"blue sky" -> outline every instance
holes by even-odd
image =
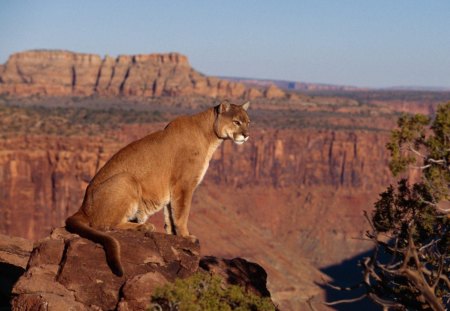
[[[272,1],[260,0],[220,1],[216,0],[122,1],[80,0],[76,1],[56,0],[15,1],[11,0],[1,0],[0,5],[0,63],[4,63],[11,53],[31,49],[63,49],[81,52],[112,55],[177,51],[188,56],[193,67],[206,74],[214,75],[264,78],[373,87],[412,86],[450,87],[450,1],[396,0]]]

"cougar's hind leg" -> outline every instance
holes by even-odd
[[[141,223],[125,222],[117,225],[116,228],[120,229],[131,230],[147,232],[153,232],[155,229],[154,225],[150,223]]]
[[[141,201],[141,186],[133,175],[126,173],[122,173],[113,176],[101,183],[93,186],[93,189],[89,189],[91,192],[90,204],[84,208],[90,220],[90,225],[95,228],[106,230],[115,228],[132,229],[144,228],[145,226],[137,227],[142,224],[128,222],[133,219],[136,219]]]

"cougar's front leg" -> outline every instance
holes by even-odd
[[[165,224],[164,227],[167,234],[171,234],[176,235],[174,222],[173,217],[173,213],[172,208],[170,202],[168,205],[164,206],[164,220]]]
[[[172,193],[172,197],[170,206],[172,210],[173,223],[176,227],[171,229],[178,235],[185,237],[191,237],[195,239],[195,237],[190,235],[188,230],[187,225],[191,204],[194,189],[184,188],[175,188]]]

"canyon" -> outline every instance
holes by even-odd
[[[420,105],[419,99],[389,101],[380,96],[364,101],[364,94],[359,93],[351,97],[312,96],[284,91],[273,85],[254,86],[205,76],[191,68],[186,57],[176,53],[111,57],[60,51],[29,51],[14,54],[0,70],[0,233],[35,240],[46,237],[53,228],[62,226],[66,217],[78,209],[89,181],[110,156],[126,144],[156,130],[164,128],[168,121],[182,114],[191,114],[216,104],[224,97],[241,104],[244,99],[254,99],[249,112],[252,122],[250,140],[241,147],[225,141],[214,154],[203,182],[194,195],[192,212],[189,223],[190,231],[200,239],[202,254],[228,258],[239,256],[260,264],[268,273],[268,287],[276,303],[284,310],[297,310],[301,306],[326,299],[324,291],[318,284],[330,278],[318,270],[339,265],[371,249],[372,245],[363,239],[368,226],[364,212],[370,213],[379,193],[395,181],[388,169],[389,155],[385,146],[401,112],[417,112],[432,114],[438,101],[433,98]],[[163,218],[160,212],[149,220],[163,233]]]
[[[224,208],[253,221],[283,240],[301,227],[301,223],[307,224],[315,217],[323,213],[321,220],[329,223],[324,227],[330,227],[335,221],[337,226],[350,225],[346,228],[331,228],[339,234],[356,234],[354,223],[348,219],[344,222],[332,219],[339,214],[343,217],[348,217],[359,196],[363,199],[367,193],[376,193],[392,180],[387,167],[388,155],[383,149],[387,136],[369,132],[363,133],[308,130],[303,131],[275,129],[253,130],[251,140],[243,146],[235,146],[226,141],[214,155],[204,182],[198,191],[205,191],[218,202],[211,209]],[[52,227],[62,225],[65,218],[78,209],[86,186],[95,173],[112,154],[137,136],[135,132],[147,133],[155,129],[157,125],[125,127],[116,137],[120,137],[118,141],[96,136],[77,136],[73,137],[41,136],[9,137],[1,140],[0,166],[1,204],[3,221],[0,226],[2,232],[31,239],[43,237]],[[347,196],[356,201],[348,207],[332,201],[338,197],[345,202]],[[332,263],[345,257],[344,249],[335,260],[320,259],[319,262]],[[326,242],[318,232],[316,226],[308,235],[317,235],[316,240]],[[371,201],[360,200],[361,207],[370,207]],[[202,200],[201,195],[196,195],[196,200]],[[206,208],[205,202],[198,202]]]
[[[369,131],[342,131],[306,129],[255,128],[248,143],[238,146],[226,141],[214,155],[204,181],[195,194],[189,224],[191,232],[200,239],[202,254],[230,258],[238,255],[261,264],[268,273],[268,285],[276,302],[285,309],[292,310],[312,297],[320,297],[315,282],[322,282],[316,267],[323,267],[340,262],[370,248],[370,244],[360,240],[368,226],[363,217],[363,211],[369,211],[379,192],[391,181],[387,167],[388,155],[383,149],[388,135]],[[123,145],[158,128],[163,128],[163,122],[140,125],[122,125],[118,130],[101,135],[87,136],[31,135],[6,137],[1,140],[0,166],[1,214],[0,232],[35,240],[44,237],[55,227],[63,225],[65,218],[78,209],[88,182],[107,159]],[[162,216],[161,212],[150,219],[162,233],[163,229]]]

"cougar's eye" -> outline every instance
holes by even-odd
[[[239,126],[243,123],[237,120],[234,120],[233,123],[238,126]]]

